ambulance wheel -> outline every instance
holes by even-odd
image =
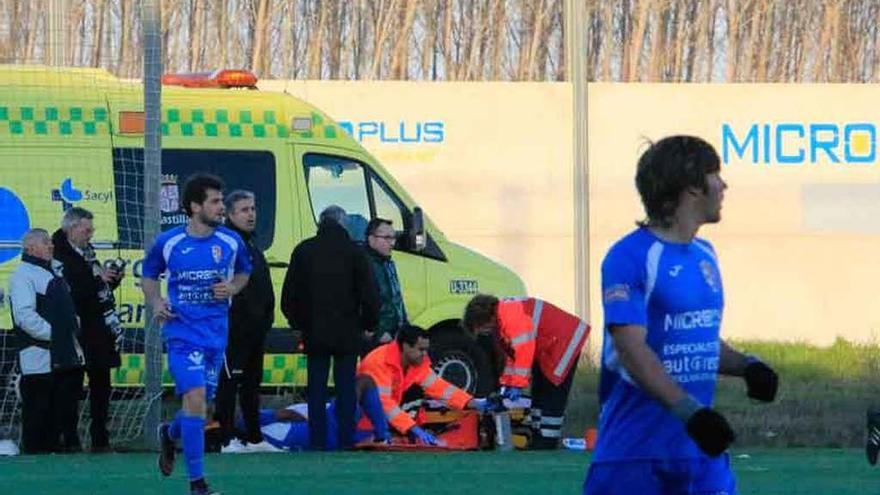
[[[457,329],[450,329],[432,333],[431,338],[430,354],[434,371],[445,380],[474,395],[482,398],[492,392],[494,383],[492,369],[489,358],[476,342]]]

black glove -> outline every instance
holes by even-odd
[[[685,423],[686,429],[688,434],[703,452],[712,457],[716,457],[725,451],[735,439],[735,434],[724,416],[708,407],[704,406],[691,396],[687,396],[673,405],[672,412]]]
[[[504,397],[498,392],[493,392],[486,398],[487,404],[487,413],[494,413],[503,412],[507,410],[507,409],[503,402]]]
[[[747,393],[748,397],[765,402],[770,402],[774,401],[778,387],[778,376],[775,371],[763,362],[754,357],[750,357],[749,362],[746,366],[744,376],[747,386]]]
[[[735,440],[735,434],[724,416],[708,407],[704,407],[693,414],[686,423],[687,432],[704,453],[712,457],[716,457],[725,451]]]

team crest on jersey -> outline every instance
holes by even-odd
[[[630,289],[628,284],[614,284],[605,289],[603,293],[603,298],[605,303],[622,302],[630,301]]]
[[[222,248],[218,245],[213,245],[211,249],[212,249],[212,256],[215,263],[219,263],[221,261],[222,257]]]
[[[714,268],[713,264],[707,260],[700,261],[700,269],[705,281],[712,291],[717,293],[719,290],[718,278],[717,273]]]

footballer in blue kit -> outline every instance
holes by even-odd
[[[159,434],[162,448],[159,458],[159,468],[163,475],[169,476],[173,470],[176,440],[181,440],[190,480],[190,492],[195,495],[217,494],[208,487],[203,475],[204,431],[207,404],[214,396],[220,371],[223,365],[228,332],[228,315],[231,298],[246,285],[251,268],[251,261],[243,240],[234,232],[222,226],[224,211],[222,196],[223,182],[211,175],[194,175],[184,185],[183,206],[189,218],[187,225],[175,228],[160,234],[144,258],[142,285],[146,300],[153,310],[153,317],[162,322],[162,332],[167,351],[169,370],[174,381],[177,394],[182,396],[183,407],[171,423],[161,425]],[[168,300],[161,298],[159,278],[164,274],[167,278]]]
[[[584,485],[584,494],[697,494],[732,495],[738,492],[726,450],[736,437],[723,415],[712,409],[718,373],[745,377],[749,397],[768,402],[774,400],[779,380],[775,372],[759,359],[736,351],[719,338],[724,306],[724,291],[716,251],[708,241],[695,237],[700,225],[720,222],[720,211],[726,184],[720,177],[720,160],[714,148],[702,139],[689,136],[671,136],[651,145],[638,162],[636,184],[648,218],[611,247],[602,264],[602,291],[605,327],[599,391],[600,413],[597,445]]]
[[[277,449],[294,452],[308,450],[312,444],[309,437],[308,418],[308,403],[297,403],[280,410],[264,409],[260,411],[259,422],[264,439],[271,445]],[[354,420],[358,423],[363,415],[370,419],[370,429],[357,429],[354,434],[355,444],[369,440],[382,443],[388,443],[391,436],[388,423],[376,385],[371,379],[361,377],[356,385],[357,403]],[[326,404],[327,418],[327,432],[326,445],[329,450],[336,450],[340,448],[339,437],[335,413],[336,400],[334,399]],[[245,424],[241,418],[236,423],[237,429],[244,430]]]

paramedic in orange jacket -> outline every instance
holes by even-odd
[[[464,391],[440,378],[432,369],[430,359],[427,355],[429,344],[429,333],[422,328],[411,325],[404,325],[399,331],[395,341],[379,346],[368,354],[361,362],[358,369],[359,381],[367,377],[374,382],[378,390],[383,409],[390,425],[400,433],[408,435],[415,440],[428,445],[438,445],[437,439],[417,425],[416,421],[403,411],[400,406],[404,392],[414,385],[421,387],[424,391],[426,397],[444,401],[453,409],[475,409],[485,413],[487,406],[486,399],[476,399]]]
[[[499,381],[504,397],[515,401],[531,383],[531,422],[533,430],[531,449],[548,449],[559,448],[565,407],[579,356],[590,330],[587,323],[547,302],[534,298],[506,298],[500,300],[494,296],[481,294],[474,297],[466,307],[463,322],[465,329],[476,335],[493,335],[496,350],[503,356],[505,364]]]

